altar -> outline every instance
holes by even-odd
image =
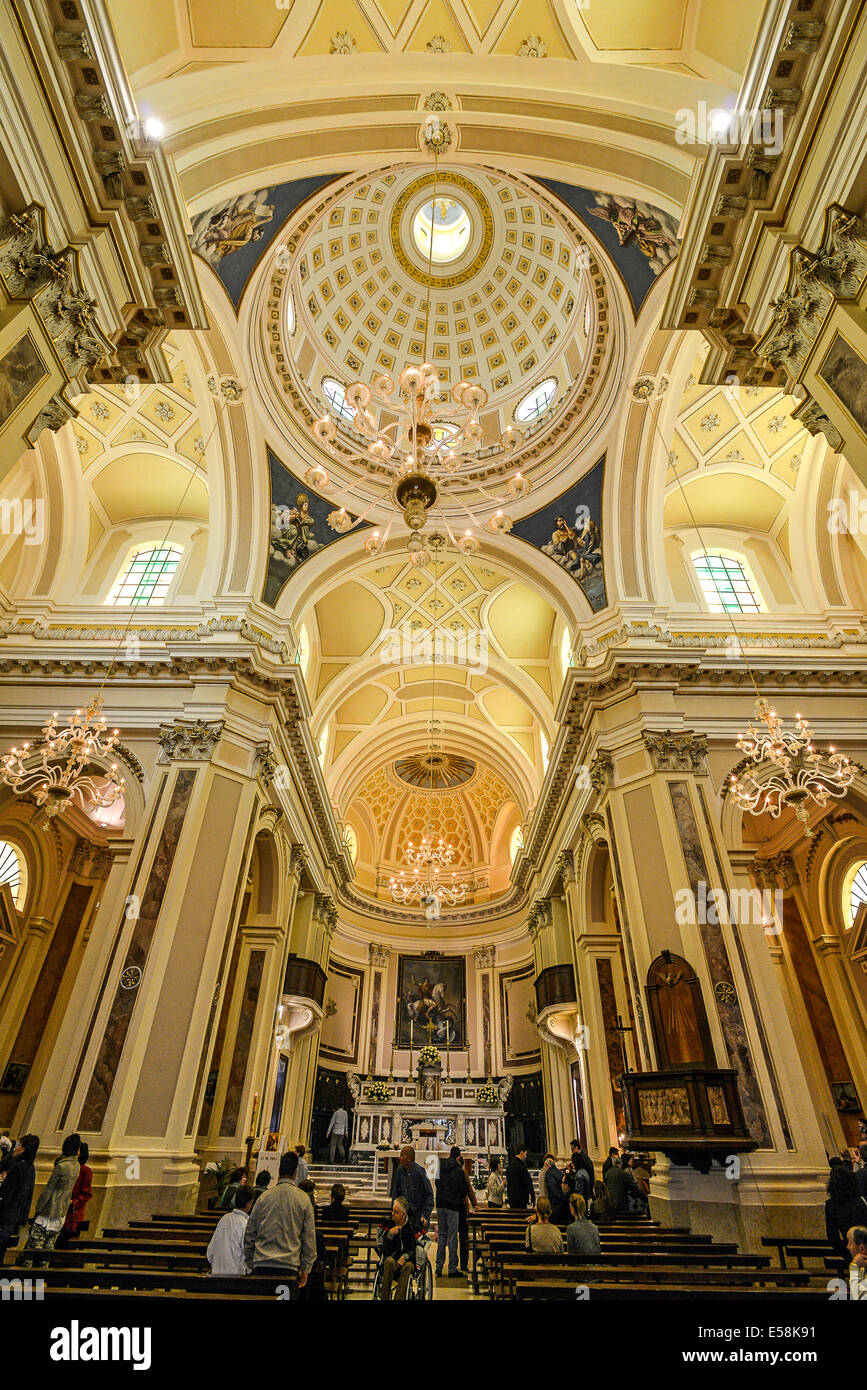
[[[478,1158],[506,1154],[504,1102],[511,1088],[511,1077],[493,1085],[439,1078],[436,1099],[422,1098],[431,1091],[423,1085],[424,1078],[409,1078],[369,1084],[353,1074],[349,1084],[355,1100],[351,1151],[353,1155],[373,1155],[375,1179],[384,1171],[389,1178],[402,1146],[409,1143],[415,1148],[417,1161],[424,1166],[433,1182],[439,1174],[439,1163],[453,1145],[459,1145],[464,1156],[472,1159],[476,1168]],[[388,1098],[368,1095],[371,1085],[380,1092],[387,1088]],[[494,1093],[496,1102],[484,1098]]]

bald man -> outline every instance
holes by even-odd
[[[400,1196],[405,1198],[411,1219],[421,1225],[428,1226],[434,1204],[434,1193],[429,1179],[423,1168],[415,1160],[415,1151],[412,1146],[406,1145],[400,1151],[398,1163],[394,1168],[391,1194],[392,1198]]]

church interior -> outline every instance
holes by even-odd
[[[214,1298],[206,1250],[232,1193],[304,1163],[329,1300],[383,1298],[379,1240],[412,1160],[432,1189],[463,1167],[469,1245],[455,1279],[448,1209],[429,1211],[423,1261],[397,1295],[438,1301],[571,1299],[740,1298],[867,1298],[867,89],[867,11],[843,0],[244,0],[1,0],[0,27],[0,1126],[0,1237],[10,1278],[23,1270],[37,1228],[46,1298]],[[602,1252],[589,1258],[534,1239],[539,1227],[598,1224]],[[30,1208],[8,1215],[22,1136],[38,1136]],[[76,1154],[75,1221],[41,1198]],[[318,1225],[335,1183],[346,1189],[347,1224]],[[266,1297],[256,1266],[222,1298]],[[612,1155],[630,1193],[609,1191]],[[531,1183],[514,1211],[516,1163]],[[251,1232],[277,1181],[244,1217]],[[584,1163],[586,1201],[567,1189]]]

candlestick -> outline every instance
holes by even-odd
[[[259,1106],[259,1092],[254,1093],[252,1112],[250,1123],[250,1136],[255,1138],[256,1129],[255,1129]]]
[[[390,1067],[388,1079],[389,1082],[394,1082],[395,1078],[393,1072],[394,1050],[394,1045],[392,1042],[391,1048]]]

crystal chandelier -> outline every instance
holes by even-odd
[[[815,750],[809,723],[798,713],[795,718],[795,732],[784,732],[782,720],[762,696],[756,700],[756,716],[766,727],[755,727],[751,722],[736,746],[747,755],[745,768],[739,773],[732,773],[729,780],[731,794],[740,808],[756,816],[766,813],[778,819],[784,807],[789,807],[803,824],[808,838],[815,834],[808,824],[808,802],[824,807],[830,798],[843,797],[854,779],[855,769],[849,758],[830,747],[826,757]],[[771,763],[775,770],[770,778],[762,776],[762,766]]]
[[[338,423],[327,413],[311,425],[313,438],[331,457],[365,462],[388,474],[388,498],[393,509],[384,533],[375,528],[365,539],[365,549],[373,556],[385,546],[396,515],[401,514],[411,533],[407,546],[413,563],[420,566],[429,562],[423,530],[442,493],[448,477],[459,471],[465,457],[479,448],[484,433],[479,414],[488,402],[488,393],[480,384],[463,379],[453,385],[450,401],[442,399],[439,372],[427,359],[439,153],[450,144],[451,135],[437,117],[430,117],[424,127],[425,145],[435,154],[423,358],[421,365],[406,365],[395,381],[388,373],[374,376],[370,385],[356,380],[344,388],[345,411],[352,411],[351,427],[366,443],[363,448],[338,436]],[[374,501],[354,519],[342,505],[327,516],[329,526],[342,535],[362,523],[378,503]],[[531,482],[518,471],[506,484],[506,496],[494,496],[476,487],[490,501],[501,504],[527,495]],[[451,542],[464,554],[478,553],[481,544],[471,530],[456,538],[441,510],[440,515]],[[304,473],[309,487],[326,492],[332,485],[327,469],[318,463]],[[511,454],[524,436],[511,424],[499,435],[498,447]],[[487,521],[487,528],[497,533],[511,531],[513,520],[499,507]],[[480,525],[473,513],[464,507],[471,522]]]
[[[108,771],[95,777],[87,770],[96,758],[107,758],[116,746],[119,735],[117,728],[108,733],[106,722],[101,713],[102,701],[98,695],[84,710],[78,709],[69,718],[67,727],[58,727],[56,711],[43,727],[42,738],[34,745],[25,742],[21,748],[12,748],[0,760],[0,779],[19,795],[33,793],[37,806],[44,810],[45,818],[42,828],[47,829],[52,819],[66,811],[75,799],[85,809],[110,807],[123,793],[125,781],[117,776],[117,764],[113,763]]]

